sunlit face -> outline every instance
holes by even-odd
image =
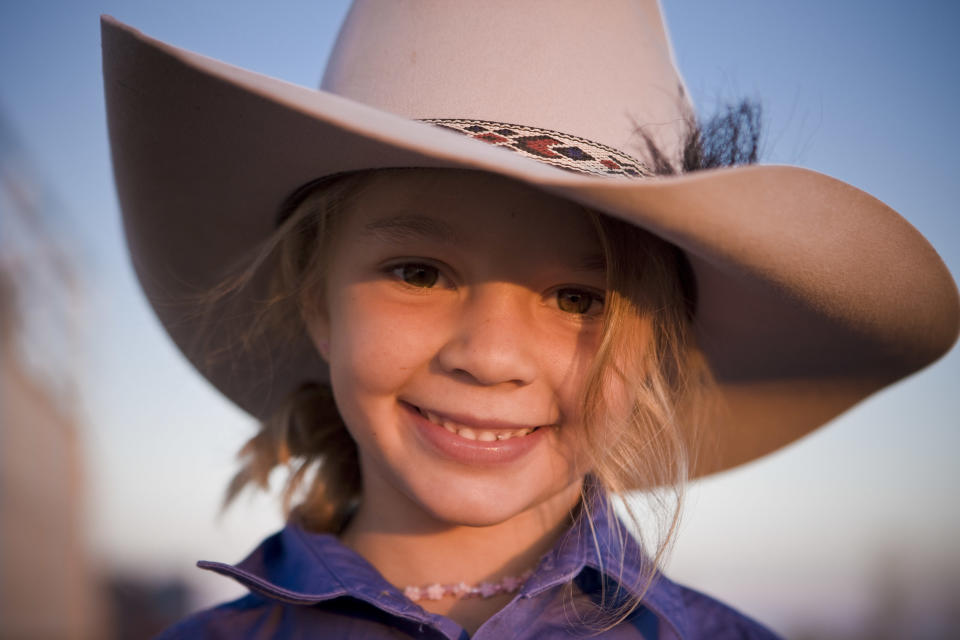
[[[581,207],[500,178],[467,172],[421,171],[380,174],[352,200],[337,223],[329,256],[323,317],[312,322],[311,335],[328,362],[337,405],[359,448],[365,499],[390,500],[443,522],[474,525],[497,524],[560,497],[575,495],[586,470],[576,460],[582,386],[601,334],[604,282],[602,252],[595,229]]]

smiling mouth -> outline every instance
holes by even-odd
[[[454,421],[414,405],[410,405],[425,419],[464,439],[485,442],[491,442],[523,437],[538,431],[541,427],[501,429],[488,429],[468,426]]]

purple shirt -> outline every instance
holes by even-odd
[[[310,533],[292,524],[263,541],[257,549],[238,565],[201,561],[198,566],[232,578],[251,590],[245,597],[193,615],[159,636],[163,638],[227,638],[234,640],[261,638],[426,638],[465,640],[470,637],[454,620],[428,612],[404,596],[369,563],[332,535]],[[630,535],[624,540],[608,525],[604,509],[593,511],[593,533],[583,516],[563,535],[510,603],[485,622],[472,637],[477,640],[573,638],[590,636],[590,630],[574,626],[570,613],[571,593],[565,586],[572,581],[577,595],[598,601],[602,590],[608,597],[630,598],[637,593],[645,557]],[[641,606],[615,627],[590,637],[608,639],[720,640],[777,638],[773,633],[755,621],[699,592],[676,584],[660,575],[644,595]]]

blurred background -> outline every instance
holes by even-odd
[[[256,425],[219,395],[176,352],[138,290],[126,253],[111,175],[100,72],[98,13],[109,13],[162,40],[302,85],[316,86],[348,3],[290,1],[6,0],[0,3],[0,638],[139,638],[198,608],[244,593],[239,586],[194,568],[196,559],[239,561],[266,534],[283,525],[278,504],[268,496],[246,496],[223,515],[219,505],[238,449]],[[749,613],[790,638],[960,638],[960,383],[960,353],[956,349],[935,365],[872,398],[811,436],[763,460],[701,482],[694,487],[668,574]],[[946,2],[717,2],[664,0],[680,70],[702,114],[745,96],[762,102],[766,127],[764,161],[809,166],[860,187],[897,209],[933,243],[956,278],[960,271],[960,134],[954,121],[960,111],[959,4]]]

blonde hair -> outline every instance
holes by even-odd
[[[238,454],[242,466],[228,486],[224,502],[225,508],[248,485],[253,484],[265,490],[269,488],[271,471],[285,465],[289,472],[282,494],[284,516],[313,532],[337,532],[360,498],[361,483],[357,448],[336,408],[330,386],[317,382],[305,382],[289,396],[278,411],[262,422],[258,433],[245,443]],[[281,210],[278,227],[247,267],[235,278],[225,281],[211,296],[212,301],[222,300],[249,284],[260,269],[274,267],[270,291],[249,331],[241,339],[240,348],[256,351],[260,338],[276,333],[290,337],[305,332],[304,319],[316,311],[303,305],[305,291],[323,295],[328,247],[335,229],[338,213],[356,190],[366,182],[367,175],[359,173],[328,177],[306,185],[293,194]]]
[[[583,453],[590,462],[591,476],[606,503],[607,527],[622,539],[631,533],[624,531],[612,502],[618,497],[633,535],[640,538],[639,552],[652,551],[652,558],[627,557],[624,544],[618,567],[605,567],[613,575],[622,575],[626,564],[645,564],[648,569],[639,588],[640,597],[631,597],[622,593],[602,594],[601,610],[605,602],[623,603],[607,609],[609,615],[589,620],[577,611],[578,622],[591,624],[601,631],[626,618],[639,604],[672,546],[682,513],[683,495],[689,469],[694,468],[713,380],[704,358],[695,345],[692,323],[695,300],[694,283],[685,257],[679,249],[649,232],[609,216],[590,212],[600,239],[606,261],[607,285],[603,336],[584,389]],[[605,394],[612,387],[627,390],[630,408],[624,418],[615,419],[619,412],[611,412]],[[634,503],[642,496],[648,517],[644,519]],[[593,517],[588,513],[585,522],[592,527]],[[626,499],[633,493],[634,505]]]
[[[683,485],[693,457],[691,430],[698,418],[689,408],[701,406],[703,394],[710,384],[709,372],[693,344],[691,321],[695,302],[685,257],[675,246],[633,225],[587,210],[597,231],[606,260],[607,285],[603,336],[584,388],[583,456],[591,472],[590,487],[600,488],[606,501],[642,488],[658,522],[653,535],[643,535],[642,547],[655,550],[643,590],[650,585],[674,535],[679,519]],[[290,396],[282,409],[261,424],[260,430],[241,450],[242,465],[227,490],[226,504],[250,483],[267,489],[272,469],[286,465],[290,471],[282,494],[286,516],[312,531],[337,533],[360,499],[361,485],[357,449],[335,407],[329,386],[317,382],[305,384]],[[328,178],[303,189],[294,199],[281,225],[246,274],[275,261],[273,286],[253,333],[304,331],[304,319],[318,312],[303,301],[321,298],[329,245],[340,217],[354,195],[376,172],[370,171]],[[630,410],[624,418],[613,419],[605,392],[613,386],[628,390]],[[622,507],[636,532],[650,533],[631,504]],[[625,605],[614,607],[617,621],[628,615],[640,601],[630,597]],[[606,505],[610,528],[625,537],[611,504]],[[581,500],[583,510],[589,510],[589,500]],[[423,171],[416,169],[396,169],[388,171]],[[639,560],[621,557],[621,563]],[[585,513],[590,523],[594,514]]]

